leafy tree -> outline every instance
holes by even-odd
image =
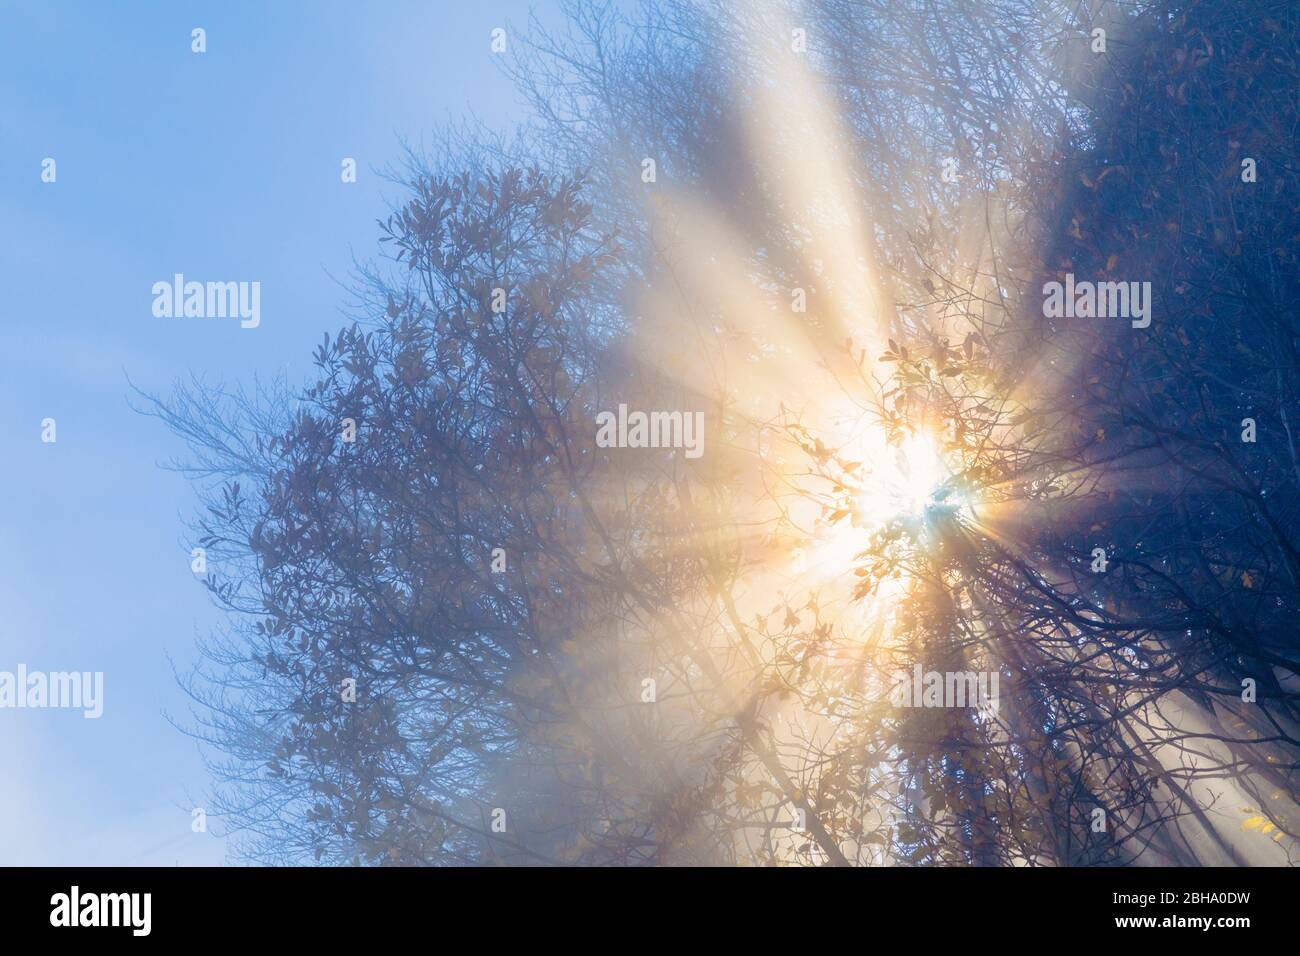
[[[199,733],[224,754],[225,808],[253,858],[331,862],[1080,864],[1288,861],[1295,839],[1297,491],[1293,245],[1295,14],[1282,4],[1158,3],[1091,13],[1053,4],[815,0],[801,11],[667,0],[624,14],[610,4],[571,4],[568,36],[535,33],[511,69],[538,117],[520,144],[465,141],[453,176],[416,160],[404,181],[408,198],[380,228],[394,268],[364,270],[363,319],[317,349],[318,379],[281,414],[287,387],[215,397],[198,384],[150,407],[197,446],[196,477],[214,479],[201,543],[217,555],[213,594],[247,622],[211,648],[210,668],[190,685],[202,705]],[[707,453],[598,447],[594,417],[618,406],[704,412]],[[1153,323],[1046,316],[1042,286],[1068,272],[1094,281],[1151,281]],[[914,668],[997,676],[998,709],[898,707],[889,677]],[[1245,417],[1256,419],[1257,442],[1240,440]],[[1261,176],[1244,183],[1241,160],[1250,156]]]

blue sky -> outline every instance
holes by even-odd
[[[157,466],[183,450],[159,423],[129,409],[127,377],[147,391],[162,392],[194,370],[214,380],[245,381],[283,369],[297,382],[309,375],[311,348],[342,324],[346,296],[335,281],[377,250],[376,220],[394,189],[373,173],[400,159],[400,144],[473,113],[492,126],[508,127],[524,112],[488,49],[492,27],[525,27],[530,3],[511,0],[342,2],[76,3],[39,0],[0,6],[0,279],[6,292],[0,307],[0,420],[8,453],[0,473],[0,669],[104,671],[104,716],[86,721],[78,711],[0,709],[0,864],[214,864],[226,859],[223,839],[190,831],[190,813],[209,784],[195,744],[169,726],[163,713],[184,717],[187,705],[167,662],[190,666],[198,639],[221,621],[190,569],[184,525],[197,503],[184,479]],[[237,321],[154,318],[151,285],[180,271],[195,279],[261,281],[261,327],[241,330]],[[340,161],[357,158],[359,183],[340,183]],[[207,53],[190,52],[192,28],[207,30]],[[41,420],[57,420],[57,443],[41,443]],[[40,182],[43,158],[57,160],[57,183]]]

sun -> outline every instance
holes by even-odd
[[[871,505],[886,521],[896,515],[920,516],[935,503],[945,484],[952,476],[942,459],[937,444],[928,433],[918,431],[910,434],[894,449],[892,455],[886,454],[875,471],[871,484],[860,496],[860,504],[864,511]]]
[[[960,471],[942,452],[942,444],[932,432],[922,428],[911,429],[899,440],[890,443],[882,426],[873,423],[861,428],[841,446],[841,456],[862,462],[861,468],[855,470],[856,484],[852,502],[856,525],[875,530],[897,519],[918,519],[944,512],[968,509],[973,502],[968,493],[958,487],[957,477]]]
[[[957,481],[958,469],[945,457],[935,436],[926,430],[913,430],[893,444],[887,440],[884,429],[874,424],[861,428],[841,446],[840,453],[849,463],[854,482],[844,502],[851,514],[844,520],[824,519],[818,522],[811,542],[796,555],[796,569],[814,579],[829,579],[842,576],[857,564],[859,556],[870,549],[878,532],[896,522],[906,522],[922,545],[929,537],[929,531],[940,517],[971,515],[975,497]]]

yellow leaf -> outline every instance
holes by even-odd
[[[1253,589],[1254,585],[1254,581],[1249,572],[1243,572],[1241,581],[1244,587],[1248,589]]]

